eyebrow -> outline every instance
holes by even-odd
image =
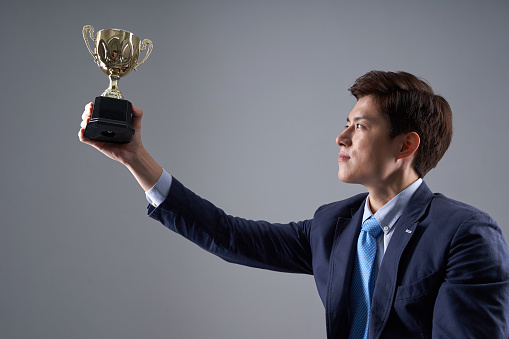
[[[372,120],[372,118],[368,116],[358,115],[360,116],[356,116],[353,120],[353,121],[366,120]],[[350,122],[349,118],[347,116],[346,121],[349,122]]]

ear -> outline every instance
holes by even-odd
[[[416,152],[418,148],[420,143],[420,139],[419,135],[415,132],[411,132],[401,136],[403,140],[402,141],[402,145],[398,155],[397,159],[402,159],[407,158],[411,156]]]

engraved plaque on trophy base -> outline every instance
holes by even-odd
[[[127,100],[98,96],[95,100],[94,106],[91,118],[87,125],[84,135],[91,140],[102,141],[120,144],[129,143],[134,135],[134,130],[131,126],[132,112],[132,104]]]

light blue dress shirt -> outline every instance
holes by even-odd
[[[164,168],[162,173],[155,185],[149,190],[145,192],[146,196],[148,202],[155,207],[159,206],[165,199],[168,195],[171,187],[172,177]]]

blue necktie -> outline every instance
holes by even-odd
[[[373,215],[363,223],[357,244],[357,254],[355,260],[351,286],[350,289],[350,308],[353,315],[349,338],[351,339],[368,338],[368,332],[369,316],[376,277],[378,267],[375,262],[377,247],[376,237],[383,231]]]

